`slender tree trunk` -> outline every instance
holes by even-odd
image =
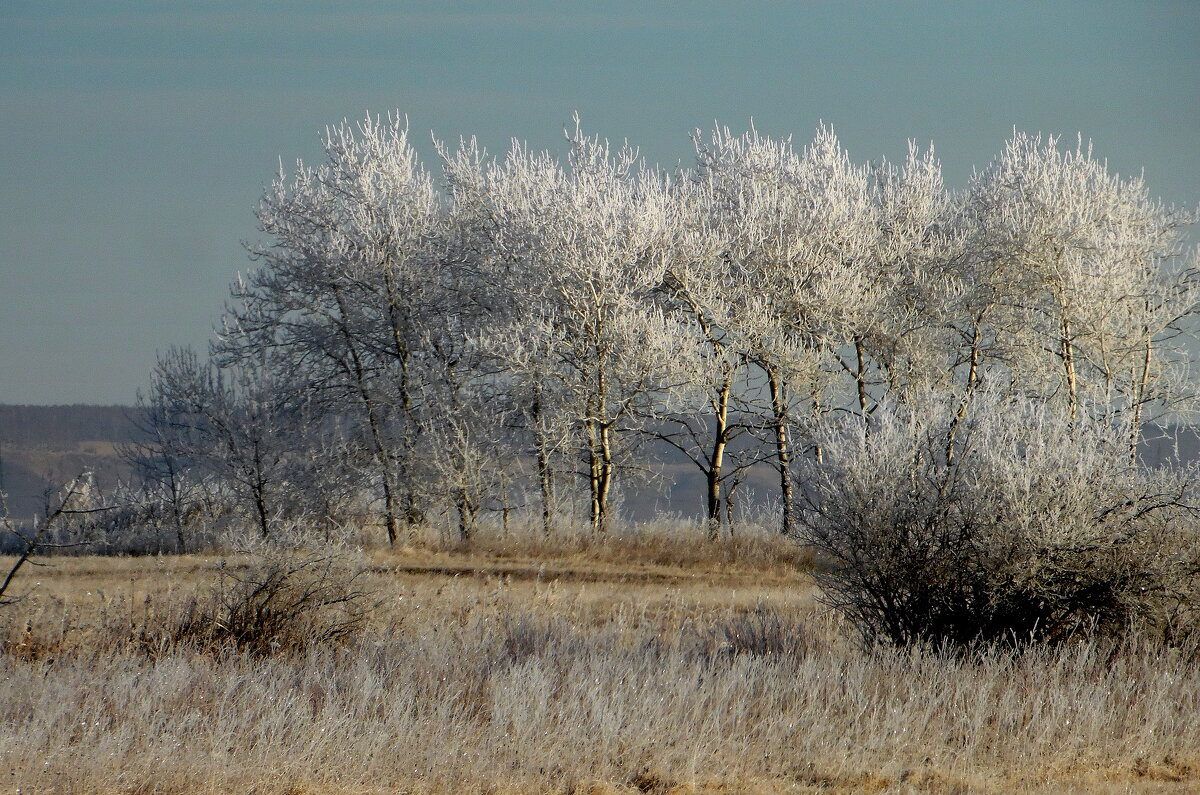
[[[785,385],[773,369],[767,369],[768,382],[772,408],[777,464],[779,470],[782,508],[781,534],[791,534],[794,528],[794,512],[790,462],[791,456],[787,404],[785,392]]]
[[[600,493],[601,489],[600,461],[596,449],[592,448],[589,452],[590,480],[590,523],[593,534],[598,534],[601,526],[603,511]]]
[[[459,533],[460,541],[465,542],[470,541],[474,528],[475,508],[470,500],[466,489],[460,489],[457,502],[457,506],[459,517]]]
[[[270,533],[268,510],[266,503],[266,483],[263,477],[264,465],[262,459],[262,450],[256,441],[253,446],[252,470],[249,474],[249,482],[253,495],[257,520],[262,538],[267,538]]]
[[[400,443],[398,482],[407,483],[403,497],[405,520],[410,527],[410,536],[415,530],[415,526],[422,521],[422,512],[418,505],[409,470],[413,459],[413,452],[420,426],[415,420],[410,379],[411,352],[406,338],[407,326],[404,316],[404,310],[392,272],[391,260],[383,262],[382,270],[387,304],[387,312],[394,351],[398,369],[396,382],[404,428]]]
[[[981,332],[977,323],[973,330],[969,358],[969,364],[966,389],[964,396],[949,429],[945,453],[948,464],[953,464],[955,457],[955,449],[954,445],[960,424],[965,417],[971,396],[978,383],[978,369],[980,357],[980,350]]]
[[[812,398],[813,408],[812,412],[814,419],[819,422],[824,411],[821,397],[819,385],[814,378],[812,393]],[[823,447],[819,442],[813,443],[813,450],[814,460],[819,464],[823,463]]]
[[[165,459],[167,469],[168,485],[170,490],[172,514],[177,540],[177,553],[184,553],[184,532],[182,482],[180,474],[176,472],[172,456],[168,455]]]
[[[531,411],[535,440],[535,454],[542,510],[543,534],[548,537],[552,533],[554,502],[553,483],[549,458],[548,441],[545,437],[543,425],[541,384],[535,386],[535,396]]]
[[[255,490],[255,502],[256,514],[259,526],[261,537],[266,538],[269,536],[269,526],[267,510],[261,490],[257,488]]]
[[[613,480],[614,468],[610,429],[603,423],[590,418],[587,422],[589,442],[589,475],[591,503],[590,517],[593,534],[602,534],[608,531],[608,504]]]
[[[609,529],[609,506],[611,491],[615,475],[615,465],[613,451],[611,428],[607,422],[600,425],[600,460],[599,505],[598,528],[601,533],[607,533]]]
[[[728,412],[732,393],[734,366],[729,363],[725,355],[725,346],[699,305],[689,302],[688,306],[703,336],[718,361],[722,378],[716,394],[710,401],[713,412],[714,423],[711,446],[705,465],[704,472],[706,479],[706,510],[709,537],[715,540],[720,536],[722,497],[723,461],[729,438]]]
[[[593,405],[596,410],[589,415],[589,435],[592,441],[591,463],[592,473],[592,527],[594,533],[605,533],[608,529],[608,517],[609,502],[615,469],[611,424],[608,418],[607,383],[604,358],[598,351],[596,367],[596,391]],[[601,337],[597,325],[597,340]]]
[[[723,460],[728,442],[728,410],[732,387],[732,379],[727,375],[724,379],[714,404],[714,421],[713,444],[710,455],[706,474],[707,484],[707,511],[709,526],[709,536],[714,540],[719,537],[721,521],[721,490],[723,470]]]
[[[1067,381],[1070,419],[1073,424],[1078,420],[1078,387],[1072,333],[1069,321],[1064,318],[1061,322],[1061,356]]]
[[[589,417],[585,422],[585,431],[588,443],[589,490],[590,500],[590,523],[593,534],[599,533],[602,511],[600,494],[601,492],[601,457],[599,451],[599,442],[597,424],[595,418]]]
[[[858,400],[861,414],[865,419],[867,415],[868,394],[866,384],[866,364],[865,347],[862,338],[860,337],[855,339],[856,369],[855,377],[856,381]]]
[[[972,335],[967,382],[967,393],[970,394],[977,387],[979,379],[978,373],[981,356],[981,332],[979,324],[976,324],[973,330]]]
[[[382,422],[378,414],[377,406],[368,384],[364,366],[353,338],[347,326],[348,320],[344,299],[340,291],[335,288],[334,292],[342,319],[339,329],[349,352],[357,390],[367,412],[373,454],[380,469],[385,505],[385,524],[389,544],[394,545],[398,536],[399,524],[393,472],[390,455],[383,439]]]
[[[1130,446],[1130,464],[1136,464],[1138,449],[1141,438],[1141,426],[1143,407],[1149,382],[1152,359],[1152,352],[1151,341],[1147,335],[1147,341],[1144,349],[1140,375],[1135,388]]]
[[[741,481],[734,480],[733,485],[726,489],[725,498],[725,508],[726,518],[730,539],[733,539],[735,535],[734,512],[735,506],[734,497],[736,491]]]
[[[385,506],[385,524],[388,541],[390,545],[394,545],[397,539],[399,530],[399,523],[397,513],[397,502],[393,487],[390,466],[384,465],[385,469],[382,485],[384,494]],[[377,438],[378,434],[373,432],[375,439],[375,452],[377,459],[381,456],[387,456],[386,452],[382,447]],[[372,425],[376,424],[372,418]]]
[[[385,262],[383,272],[389,322],[394,351],[399,369],[397,383],[401,409],[407,414],[411,413],[412,403],[409,387],[409,348],[404,337],[405,331],[401,308],[397,299],[397,291],[392,277],[390,264]]]
[[[265,494],[266,486],[259,475],[261,471],[261,463],[258,451],[256,446],[254,463],[256,470],[252,476],[252,488],[257,521],[262,538],[267,538],[270,533],[269,517]]]

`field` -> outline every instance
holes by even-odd
[[[28,597],[0,612],[0,769],[7,791],[181,793],[588,792],[1184,792],[1200,790],[1200,653],[1194,650],[1084,643],[1057,651],[982,651],[963,657],[931,650],[864,650],[818,600],[804,552],[764,533],[718,544],[683,531],[641,534],[602,541],[481,538],[470,547],[437,544],[346,553],[369,606],[361,633],[334,643],[261,649],[205,646],[170,634],[218,582],[250,578],[263,564],[256,556],[58,557],[21,574]]]

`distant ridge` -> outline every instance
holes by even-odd
[[[137,411],[134,406],[108,405],[22,405],[0,404],[0,491],[6,491],[12,515],[25,519],[43,510],[45,490],[56,489],[85,469],[94,472],[98,486],[104,491],[130,475],[130,469],[119,453],[122,445],[136,439],[138,431],[133,421]],[[665,512],[698,517],[702,504],[702,483],[694,469],[664,444],[646,446],[651,465],[662,465],[662,482],[652,487],[630,487],[624,507],[630,517],[638,521],[652,520]],[[1185,462],[1200,461],[1200,430],[1185,426],[1162,428],[1147,425],[1141,451],[1142,460],[1150,466],[1166,464],[1177,458]],[[778,475],[764,463],[749,473],[739,503],[750,508],[774,498]]]
[[[138,431],[131,419],[135,414],[135,407],[116,405],[22,405],[0,404],[0,491],[6,492],[9,509],[13,517],[23,521],[44,510],[46,492],[55,490],[85,470],[93,472],[102,491],[112,488],[118,480],[129,477],[129,469],[118,453],[120,446],[134,439]]]
[[[136,410],[133,406],[72,404],[66,405],[22,405],[0,404],[0,442],[17,446],[34,446],[43,449],[59,449],[63,445],[72,445],[89,441],[106,441],[118,443],[132,441],[137,431],[131,419]]]

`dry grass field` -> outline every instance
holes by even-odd
[[[221,578],[252,578],[263,563],[254,556],[63,557],[21,574],[28,597],[0,613],[0,773],[9,792],[254,793],[428,793],[1189,792],[1200,791],[1200,656],[1195,649],[1109,648],[1086,642],[1060,651],[984,652],[965,657],[929,650],[862,650],[816,598],[807,558],[790,544],[763,535],[713,545],[696,534],[586,542],[482,539],[470,548],[431,545],[354,553],[338,565],[362,571],[355,583],[370,604],[359,632],[335,642],[261,649],[190,642],[174,631]]]

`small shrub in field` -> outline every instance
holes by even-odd
[[[350,565],[344,553],[279,550],[260,550],[246,566],[222,565],[217,583],[207,598],[195,601],[169,631],[175,643],[190,643],[213,649],[233,648],[258,653],[290,652],[315,644],[330,644],[346,640],[359,633],[368,617],[367,592],[358,585],[364,570]]]
[[[784,621],[777,612],[760,607],[756,610],[739,615],[717,625],[719,655],[730,657],[741,655],[765,657],[786,655],[794,659],[802,657],[808,646],[807,632],[802,624]]]
[[[867,640],[949,642],[1062,640],[1083,631],[1117,635],[1139,628],[1175,633],[1195,608],[1197,560],[1194,471],[1145,468],[1130,460],[1128,425],[1085,418],[1072,423],[1045,405],[983,392],[967,406],[947,396],[932,395],[904,406],[884,407],[867,423],[852,417],[822,430],[823,463],[811,465],[802,476],[801,537],[820,554],[819,577],[827,600],[848,615]]]

